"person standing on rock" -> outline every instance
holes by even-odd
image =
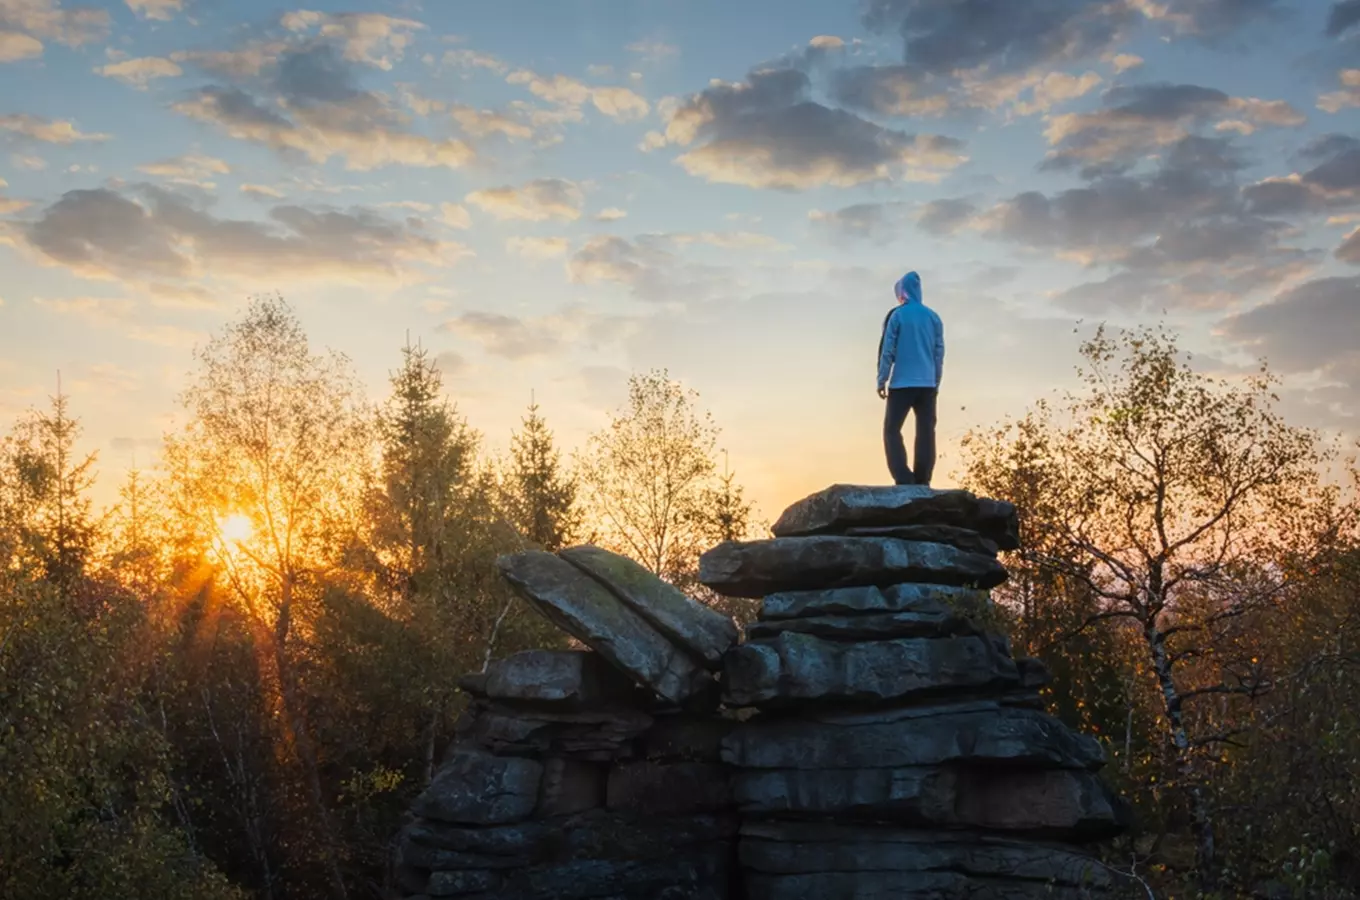
[[[930,485],[934,467],[937,397],[943,371],[944,349],[943,325],[939,316],[923,303],[920,276],[913,270],[897,282],[894,289],[898,304],[885,319],[879,350],[877,382],[879,396],[887,401],[884,422],[884,443],[888,467],[896,485]],[[915,468],[909,467],[902,431],[908,412],[915,412]]]

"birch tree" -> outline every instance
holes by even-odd
[[[1232,381],[1195,372],[1166,333],[1149,329],[1110,335],[1103,328],[1082,347],[1081,393],[1069,395],[1057,410],[1042,403],[1019,421],[969,435],[965,442],[968,486],[1035,508],[1024,537],[1024,561],[1035,573],[1079,587],[1086,604],[1065,631],[1072,638],[1099,626],[1130,640],[1132,674],[1156,691],[1157,724],[1170,751],[1174,792],[1183,802],[1196,845],[1196,869],[1205,886],[1213,884],[1216,867],[1215,814],[1207,787],[1211,768],[1244,727],[1236,708],[1272,689],[1272,666],[1242,634],[1247,626],[1262,627],[1284,597],[1288,583],[1286,561],[1306,553],[1314,532],[1307,511],[1318,509],[1319,470],[1327,455],[1315,433],[1287,425],[1276,408],[1275,383],[1265,368]],[[1038,477],[1016,479],[1021,458]]]
[[[303,778],[332,895],[341,899],[347,895],[336,858],[336,837],[321,784],[316,750],[307,722],[293,657],[305,608],[322,597],[325,577],[339,562],[339,540],[353,518],[359,476],[367,445],[360,393],[346,358],[338,354],[313,354],[299,322],[281,297],[255,298],[244,315],[197,353],[200,369],[181,399],[189,418],[181,433],[167,437],[165,455],[176,515],[208,545],[222,578],[252,623],[266,683],[272,682],[284,753],[297,761]]]

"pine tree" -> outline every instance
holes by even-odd
[[[448,598],[450,584],[447,573],[472,518],[476,518],[477,493],[475,462],[479,438],[443,396],[442,376],[424,348],[406,344],[401,368],[391,376],[392,393],[377,421],[383,450],[378,485],[368,493],[370,563],[389,589],[407,603],[420,599],[437,603]]]
[[[4,470],[14,543],[20,563],[35,566],[43,578],[67,593],[85,576],[99,528],[88,494],[94,480],[95,453],[82,456],[74,449],[81,431],[78,419],[70,417],[68,398],[59,387],[46,412],[33,411],[17,425],[5,448]]]
[[[532,399],[520,431],[513,435],[511,443],[511,461],[506,488],[506,503],[509,514],[518,531],[527,543],[551,552],[561,549],[572,542],[580,526],[580,517],[577,505],[577,487],[575,479],[564,471],[551,432],[536,403]]]

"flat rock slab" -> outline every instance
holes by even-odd
[[[1004,567],[992,556],[964,551],[944,544],[904,541],[891,538],[822,536],[784,537],[752,542],[725,542],[702,554],[700,561],[700,581],[716,592],[728,596],[758,598],[771,593],[914,582],[989,589],[1003,583],[1008,576]]]
[[[627,701],[635,696],[637,689],[633,681],[610,664],[600,654],[590,651],[566,650],[527,650],[490,663],[485,672],[467,676],[460,680],[460,687],[475,696],[497,700],[578,708]]]
[[[558,626],[604,656],[610,662],[670,702],[679,704],[710,694],[714,688],[713,679],[693,657],[669,641],[649,623],[606,588],[572,564],[544,551],[528,551],[498,558],[498,568],[517,593]]]
[[[500,757],[470,749],[460,749],[451,755],[413,805],[413,810],[417,815],[442,822],[484,825],[509,823],[526,818],[533,813],[538,798],[543,766],[535,760],[510,757]]]
[[[917,526],[948,526],[978,532],[1008,550],[1018,548],[1018,520],[1015,507],[1010,503],[980,497],[963,490],[937,490],[920,486],[875,486],[833,485],[798,502],[787,508],[771,529],[777,537],[845,532],[849,528]]]
[[[739,852],[742,865],[752,871],[773,874],[796,874],[830,872],[905,872],[950,871],[988,878],[1001,878],[1072,886],[1109,887],[1113,880],[1108,871],[1096,861],[1072,848],[980,835],[938,833],[876,825],[843,825],[832,823],[749,821],[742,826]]]
[[[496,703],[477,703],[458,722],[457,735],[461,743],[474,745],[497,754],[511,756],[559,756],[581,760],[607,762],[633,755],[632,742],[653,725],[652,717],[638,710],[622,707],[575,711],[529,710]]]
[[[1085,771],[991,772],[939,767],[822,770],[746,770],[733,775],[733,792],[741,813],[752,816],[827,816],[839,821],[888,821],[919,828],[978,828],[1015,835],[1073,841],[1098,841],[1122,832],[1128,825],[1129,811],[1094,774]]]
[[[941,616],[987,610],[991,601],[987,592],[962,587],[927,584],[897,584],[884,587],[870,585],[844,588],[770,593],[763,598],[759,615],[762,622],[808,617],[869,615],[907,613]]]
[[[939,637],[979,633],[979,628],[971,620],[952,611],[871,614],[856,616],[821,616],[793,619],[758,621],[747,626],[746,633],[748,640],[772,637],[784,632],[795,632],[844,641],[879,640],[906,637]]]
[[[725,697],[730,706],[786,705],[802,701],[825,700],[880,702],[937,697],[958,691],[1011,690],[1020,683],[1016,664],[984,637],[915,638],[855,643],[835,642],[808,635],[785,632],[773,638],[745,643],[728,655],[724,675]]]
[[[753,720],[736,728],[723,743],[723,761],[745,769],[844,769],[927,766],[949,763],[982,764],[1015,768],[1046,767],[1094,770],[1104,765],[1104,751],[1097,740],[1072,730],[1053,717],[1035,710],[1000,708],[992,710],[949,713],[881,723],[846,726],[793,719],[774,721]]]
[[[948,544],[959,549],[996,556],[1001,549],[996,541],[977,532],[968,529],[942,525],[903,525],[905,526],[852,527],[838,533],[848,536],[871,537],[889,537],[906,540]]]
[[[593,546],[580,546],[560,551],[558,555],[597,580],[671,641],[695,654],[712,671],[720,670],[723,654],[737,642],[738,630],[733,620],[696,601],[631,559]]]

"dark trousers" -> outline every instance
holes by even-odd
[[[935,462],[935,443],[937,388],[898,388],[888,391],[884,423],[884,443],[888,466],[895,483],[899,485],[919,484],[929,486]],[[909,467],[902,432],[908,412],[915,412],[915,469]]]

